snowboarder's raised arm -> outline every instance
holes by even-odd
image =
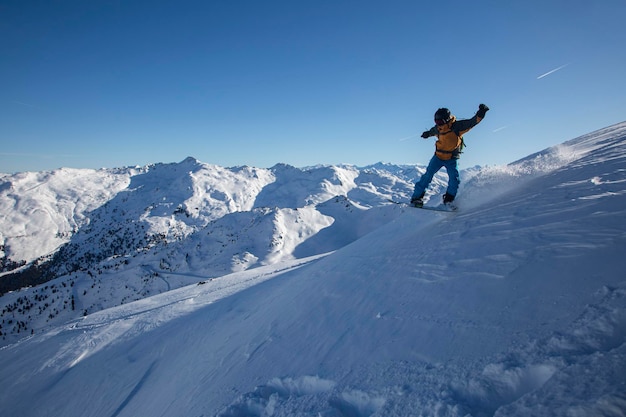
[[[460,135],[465,133],[477,125],[485,117],[486,113],[489,109],[485,104],[480,104],[477,113],[471,119],[457,120],[454,124],[454,130]]]

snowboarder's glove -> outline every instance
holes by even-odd
[[[484,104],[480,104],[479,107],[479,109],[476,114],[478,117],[483,118],[485,117],[487,111],[489,111],[489,107]]]
[[[421,135],[421,137],[425,139],[429,137],[430,136],[430,132],[428,131],[424,131]]]

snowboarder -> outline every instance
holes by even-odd
[[[425,192],[433,177],[441,168],[445,167],[449,178],[446,192],[443,197],[443,203],[448,204],[454,201],[460,181],[458,166],[458,159],[464,147],[463,134],[470,130],[482,120],[489,109],[485,104],[480,104],[477,113],[470,119],[457,120],[448,108],[439,108],[434,115],[435,126],[429,130],[422,133],[421,137],[425,139],[437,135],[436,150],[428,165],[427,169],[415,186],[410,205],[422,208]]]

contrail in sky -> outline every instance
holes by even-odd
[[[545,77],[566,67],[570,64],[568,63],[552,70],[537,77],[537,79],[540,79]]]
[[[0,157],[27,157],[50,158],[57,158],[61,157],[68,158],[74,158],[83,157],[83,155],[71,154],[45,154],[31,153],[9,152],[0,152]]]
[[[404,141],[418,136],[420,134],[416,134],[411,136],[410,136],[399,139],[399,141]]]
[[[26,107],[32,108],[39,109],[39,107],[31,104],[19,101],[11,101],[15,104]]]

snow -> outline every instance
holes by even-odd
[[[5,415],[30,416],[380,416],[626,416],[626,219],[626,122],[584,136],[503,167],[474,168],[466,173],[459,196],[459,212],[445,213],[417,210],[387,203],[385,199],[406,197],[410,189],[397,168],[318,167],[307,171],[281,165],[269,170],[208,168],[191,159],[183,161],[208,190],[210,173],[231,181],[217,198],[203,200],[194,192],[176,197],[166,191],[155,200],[171,204],[160,214],[155,204],[148,215],[162,220],[173,206],[193,198],[204,215],[173,218],[161,231],[177,226],[184,238],[148,250],[159,250],[153,257],[171,263],[169,271],[147,261],[147,255],[133,259],[98,282],[126,295],[121,283],[131,283],[143,268],[151,268],[171,287],[160,294],[123,304],[101,297],[102,308],[82,318],[66,318],[0,350],[0,405]],[[211,247],[206,232],[226,238],[243,229],[237,245],[239,263],[224,269],[224,274],[212,276],[198,251],[183,265],[178,254],[196,246]],[[214,200],[227,201],[240,212],[212,220],[206,206]],[[158,173],[143,185],[147,195],[157,193]],[[254,233],[272,237],[273,246],[261,250]],[[111,201],[136,195],[123,190],[102,198]],[[72,291],[80,296],[84,283],[77,274]],[[13,301],[27,289],[2,296]],[[189,177],[172,176],[168,184]],[[140,203],[127,204],[132,212]]]
[[[0,243],[9,249],[7,256],[19,254],[21,259],[30,262],[44,254],[51,252],[67,241],[69,236],[87,222],[86,213],[98,207],[128,185],[129,179],[135,170],[84,170],[63,168],[55,171],[36,173],[28,172],[10,176],[0,174],[2,198],[0,200],[0,213],[2,213]]]

